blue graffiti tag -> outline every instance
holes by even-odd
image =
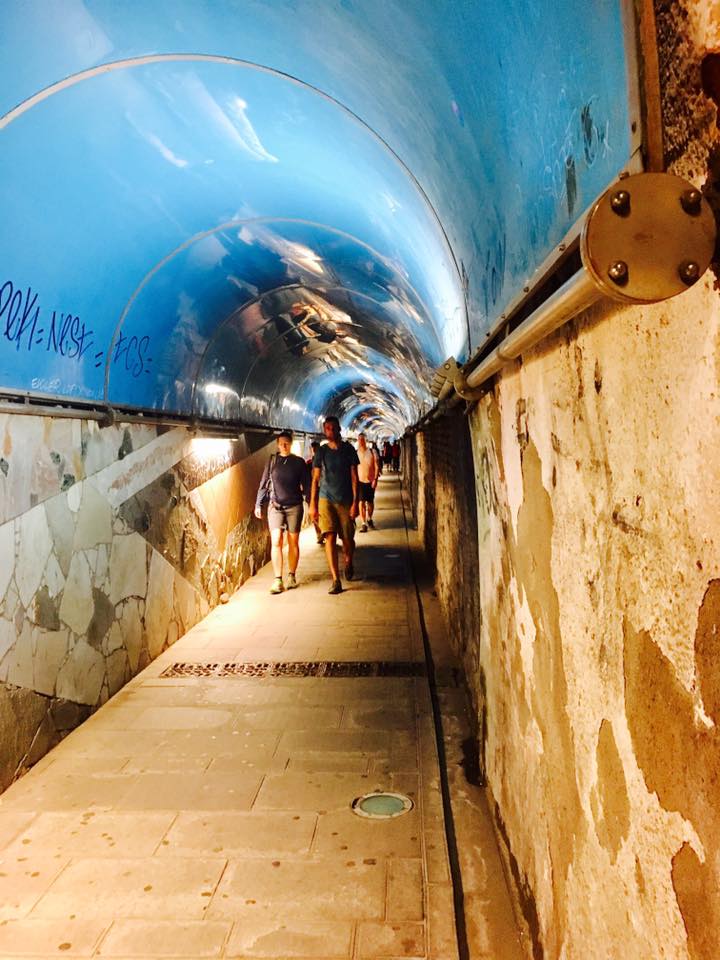
[[[121,332],[114,348],[112,360],[114,366],[122,361],[124,369],[135,378],[139,377],[143,371],[149,373],[147,366],[153,360],[146,355],[150,342],[150,337],[146,335],[138,339],[134,334],[128,338]]]
[[[36,305],[37,293],[33,294],[32,290],[29,286],[25,293],[8,280],[3,285],[0,289],[0,320],[5,317],[2,334],[7,341],[14,344],[18,352],[24,340],[28,351],[35,343],[40,308]]]
[[[113,348],[98,349],[94,331],[72,310],[67,312],[53,310],[45,326],[41,325],[41,308],[38,302],[38,294],[29,286],[21,288],[11,280],[6,280],[0,288],[0,344],[3,340],[15,347],[18,352],[23,349],[30,353],[43,346],[46,352],[69,361],[81,360],[90,351],[95,369],[102,367],[108,359],[136,379],[144,373],[149,375],[152,359],[149,355],[150,337],[146,335],[141,337],[120,335]]]

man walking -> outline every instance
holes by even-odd
[[[399,472],[400,466],[401,447],[397,437],[393,443],[391,448],[392,464],[392,468],[393,472]]]
[[[367,445],[365,434],[359,433],[357,451],[359,461],[358,468],[358,491],[359,509],[361,520],[360,533],[366,533],[369,529],[374,529],[374,523],[372,518],[374,509],[374,495],[378,477],[376,459],[373,452]]]
[[[353,566],[355,518],[358,511],[358,456],[352,445],[341,439],[339,420],[331,415],[324,420],[323,430],[328,443],[319,448],[313,460],[310,514],[313,521],[319,523],[320,530],[325,539],[325,550],[332,581],[329,594],[338,594],[342,592],[338,563],[337,540],[338,533],[342,541],[346,579],[351,580],[354,574]]]

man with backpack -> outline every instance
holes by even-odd
[[[342,540],[346,579],[352,580],[354,573],[353,565],[355,521],[358,511],[358,456],[353,446],[341,439],[339,420],[335,416],[325,418],[323,430],[328,442],[319,448],[313,460],[310,514],[312,520],[319,523],[320,530],[325,539],[326,556],[332,580],[329,594],[339,594],[343,590],[339,572],[337,546],[337,536]]]

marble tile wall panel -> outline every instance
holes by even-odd
[[[240,584],[268,558],[266,526],[248,514],[268,447],[254,436],[251,441],[198,443],[182,428],[167,430],[139,425],[120,425],[104,428],[93,422],[2,416],[0,420],[0,790],[41,757],[55,743],[207,613],[223,593]]]
[[[186,456],[192,443],[192,439],[184,428],[175,428],[158,438],[149,446],[131,453],[101,470],[93,476],[92,481],[99,491],[113,507],[117,508],[132,496],[171,469]]]
[[[157,439],[160,429],[152,426],[122,424],[105,427],[96,422],[54,418],[33,417],[2,414],[0,418],[0,524],[23,514],[31,508],[70,488],[77,482],[95,474]]]

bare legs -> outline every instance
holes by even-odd
[[[295,533],[287,532],[288,548],[288,567],[290,573],[295,574],[296,572],[299,560],[299,533]]]
[[[337,533],[325,533],[325,551],[328,564],[333,582],[340,580],[339,574],[337,548]]]
[[[271,532],[271,559],[274,572],[276,578],[281,578],[283,571],[283,558],[284,530],[280,529],[273,529]]]
[[[282,529],[275,529],[271,531],[271,559],[274,572],[276,578],[282,578],[283,572],[283,559],[284,537],[285,531]],[[295,574],[299,560],[299,533],[293,533],[287,532],[288,560],[289,573]]]
[[[337,533],[325,533],[325,546],[326,556],[332,580],[336,581],[340,580],[338,560],[337,539]],[[351,566],[354,552],[354,541],[351,540],[347,542],[342,540],[343,550],[343,556],[346,567]]]

